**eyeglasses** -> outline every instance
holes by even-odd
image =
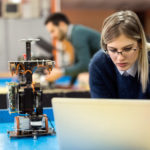
[[[131,53],[132,52],[137,50],[137,48],[129,47],[122,49],[121,53],[120,51],[119,53],[117,49],[109,49],[107,50],[109,55],[114,56],[114,57],[119,55],[119,54],[125,57],[130,55]]]

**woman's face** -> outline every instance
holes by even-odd
[[[117,70],[123,71],[127,70],[135,63],[138,58],[139,52],[139,46],[137,41],[127,37],[126,35],[122,34],[120,36],[116,38],[111,42],[107,44],[107,47],[108,53],[113,62],[116,66],[119,69]]]

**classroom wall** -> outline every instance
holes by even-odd
[[[77,8],[71,9],[63,9],[62,7],[62,12],[64,13],[68,16],[72,23],[77,24],[82,24],[97,30],[100,31],[101,31],[102,24],[105,18],[114,12],[116,11],[114,10],[107,10],[91,9],[75,9]]]

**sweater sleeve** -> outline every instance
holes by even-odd
[[[75,51],[76,61],[72,66],[65,68],[65,75],[68,75],[73,77],[78,75],[78,74],[82,72],[86,72],[88,71],[88,67],[90,60],[90,50],[87,39],[85,39],[82,35],[77,39],[75,40],[74,47]]]
[[[93,98],[116,98],[115,88],[115,84],[113,87],[113,79],[112,79],[110,74],[112,73],[107,72],[107,69],[105,68],[108,63],[108,62],[104,60],[104,57],[96,57],[98,56],[94,57],[89,66],[90,80],[89,78],[90,86],[90,90],[92,99]],[[111,68],[109,69],[109,67],[108,66],[108,70],[112,70],[111,69]]]

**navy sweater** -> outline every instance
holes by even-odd
[[[109,56],[102,50],[99,50],[95,55],[92,60],[89,67],[90,79],[91,98],[121,98],[142,99],[146,99],[150,98],[150,83],[148,83],[147,89],[145,93],[142,92],[142,87],[140,81],[137,74],[136,75],[135,77],[130,76],[122,76],[119,72]],[[149,76],[149,82],[150,80],[150,74]]]

